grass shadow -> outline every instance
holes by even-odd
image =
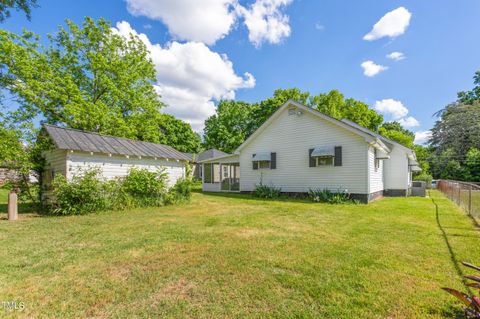
[[[450,259],[457,274],[461,279],[463,284],[470,295],[473,293],[470,287],[466,286],[467,282],[463,276],[465,275],[462,269],[450,242],[448,235],[440,220],[439,208],[434,198],[429,194],[431,200],[435,207],[435,216],[437,225],[440,230],[448,251],[450,256]]]

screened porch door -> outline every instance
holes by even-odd
[[[240,173],[240,168],[239,163],[228,163],[224,164],[221,164],[221,171],[222,175],[221,188],[222,191],[239,191]]]

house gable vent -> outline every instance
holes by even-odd
[[[292,107],[288,109],[288,115],[291,116],[301,116],[303,113],[303,111],[295,107]]]

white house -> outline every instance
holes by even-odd
[[[282,192],[291,193],[304,193],[312,189],[328,189],[332,191],[345,190],[354,198],[368,202],[382,195],[405,196],[409,194],[412,180],[412,171],[420,169],[417,165],[415,154],[412,150],[352,122],[347,120],[338,120],[296,102],[289,100],[282,106],[233,153],[202,161],[203,169],[202,187],[203,191],[252,192],[258,184],[270,185],[281,188]]]
[[[168,186],[174,185],[178,179],[185,175],[185,164],[189,159],[186,155],[169,146],[88,132],[49,125],[44,125],[45,130],[53,143],[54,147],[43,154],[45,159],[45,167],[42,178],[42,186],[46,191],[47,197],[51,186],[51,182],[55,174],[63,174],[69,180],[76,175],[83,174],[88,168],[97,168],[105,179],[110,179],[127,176],[130,169],[134,167],[151,171],[156,171],[162,167],[168,174]]]

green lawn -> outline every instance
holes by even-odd
[[[428,318],[451,317],[459,314],[460,308],[453,298],[440,290],[442,286],[462,288],[456,262],[464,260],[480,264],[480,234],[467,216],[438,192],[432,190],[432,195],[439,208],[438,217],[431,198],[386,198],[368,205],[331,205],[292,201],[260,201],[245,195],[219,195],[195,193],[190,204],[125,212],[108,212],[96,215],[63,217],[44,217],[24,216],[17,222],[0,221],[0,301],[25,302],[25,310],[21,312],[0,310],[0,317],[8,316],[73,318],[88,317],[140,317],[243,318],[247,317],[312,318]]]

